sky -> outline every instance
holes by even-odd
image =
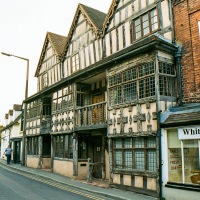
[[[30,96],[37,92],[37,80],[34,76],[42,49],[46,34],[49,31],[60,35],[67,36],[73,20],[78,4],[81,3],[107,13],[112,1],[113,0],[0,0],[0,52],[4,52],[10,54],[29,59],[29,77],[28,96]],[[26,79],[27,61],[18,58],[5,56],[0,53],[0,124],[4,124],[4,118],[6,113],[11,109],[13,109],[13,104],[21,104],[25,98],[25,87]]]

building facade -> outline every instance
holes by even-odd
[[[1,142],[1,158],[4,157],[5,159],[4,154],[5,150],[8,146],[10,143],[12,150],[13,148],[12,159],[14,163],[20,163],[22,160],[22,141],[23,135],[22,116],[22,106],[17,104],[14,104],[12,109],[6,114],[5,115],[5,120],[4,127],[0,130],[2,131]]]
[[[175,55],[179,48],[174,42],[174,29],[171,0],[148,0],[144,1],[136,0],[113,0],[107,14],[81,4],[78,5],[69,33],[66,37],[51,33],[47,33],[35,75],[38,80],[38,92],[27,99],[27,116],[25,120],[26,142],[26,151],[25,158],[27,167],[48,168],[53,172],[77,179],[87,179],[91,171],[93,178],[109,180],[110,186],[138,192],[158,197],[161,193],[162,183],[160,174],[161,166],[161,137],[159,111],[165,111],[169,105],[176,105],[177,99],[177,64]]]
[[[200,130],[200,95],[199,97],[200,85],[199,73],[200,69],[200,53],[199,49],[200,45],[200,2],[197,0],[183,0],[181,1],[173,1],[174,28],[176,41],[181,48],[180,54],[176,54],[179,58],[179,62],[178,64],[181,75],[179,78],[179,97],[177,105],[168,107],[166,111],[161,114],[162,142],[163,178],[163,196],[167,199],[183,199],[181,200],[190,199],[199,199],[200,185]]]

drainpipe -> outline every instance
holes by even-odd
[[[159,189],[160,187],[159,199],[162,200],[162,142],[161,135],[160,120],[160,115],[162,111],[163,110],[159,110],[157,114],[157,122],[158,128],[159,144]]]
[[[182,86],[182,70],[181,61],[182,55],[181,48],[179,45],[178,50],[175,54],[175,57],[177,61],[178,67],[178,75],[179,91],[179,106],[180,106],[184,103],[181,101],[183,101]]]

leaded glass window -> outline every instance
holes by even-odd
[[[128,169],[132,170],[133,169],[141,171],[151,171],[156,172],[157,168],[157,164],[156,143],[156,138],[154,137],[139,137],[135,138],[119,138],[114,140],[113,152],[114,164],[114,168],[117,169]]]

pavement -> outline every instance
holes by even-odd
[[[95,180],[91,183],[90,184],[85,181],[71,179],[71,178],[56,174],[46,170],[36,169],[23,166],[20,164],[16,164],[12,163],[8,165],[6,164],[6,160],[2,159],[0,159],[0,167],[8,168],[8,169],[13,171],[14,172],[18,172],[26,174],[34,175],[34,177],[42,178],[48,180],[65,185],[69,187],[87,192],[91,192],[93,194],[101,195],[108,198],[119,200],[154,200],[158,198],[156,198],[144,195],[132,192],[118,189],[114,188],[109,188],[109,184],[105,182],[101,181]]]

